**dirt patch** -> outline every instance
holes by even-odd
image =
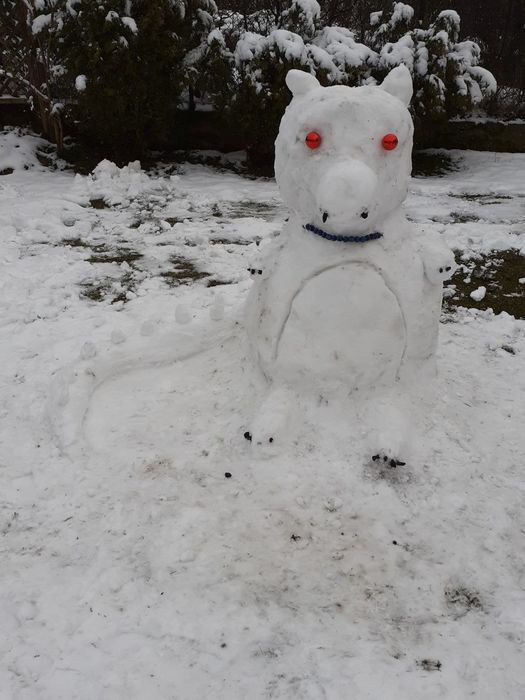
[[[428,672],[433,671],[440,671],[442,667],[441,661],[437,659],[423,658],[425,659],[416,660],[416,665],[423,670]]]
[[[455,618],[461,617],[473,610],[478,611],[483,610],[480,594],[476,591],[467,588],[463,586],[450,586],[445,589],[444,594],[446,604],[449,609]]]
[[[90,206],[95,209],[99,209],[98,210],[110,208],[109,206],[103,198],[95,198],[90,200]]]
[[[365,478],[375,481],[383,480],[387,482],[393,486],[398,488],[410,483],[413,481],[413,475],[409,467],[406,463],[402,464],[394,464],[398,461],[403,462],[402,455],[399,460],[384,460],[383,456],[378,459],[372,458],[369,463],[365,466],[364,473]]]
[[[460,267],[448,284],[445,290],[444,309],[449,312],[455,307],[460,306],[468,308],[486,309],[490,308],[497,314],[504,311],[519,319],[525,319],[525,285],[519,282],[525,275],[525,258],[518,252],[513,250],[501,251],[494,251],[486,255],[481,255],[465,260],[456,255]],[[482,286],[486,288],[486,295],[480,300],[473,299],[470,294]]]
[[[170,224],[172,226],[176,225],[177,224],[182,223],[186,220],[184,218],[176,217],[167,217],[163,219],[163,220]]]

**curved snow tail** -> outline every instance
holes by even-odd
[[[46,411],[53,441],[62,453],[81,446],[84,422],[92,396],[97,389],[106,382],[134,370],[166,366],[178,362],[183,361],[208,350],[235,335],[238,324],[233,320],[211,327],[207,325],[189,332],[178,329],[158,337],[138,338],[127,344],[125,351],[120,347],[111,349],[103,356],[85,360],[80,359],[73,365],[60,369],[55,373],[51,382]]]

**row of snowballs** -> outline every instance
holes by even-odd
[[[216,322],[223,320],[225,311],[223,295],[217,294],[214,299],[213,303],[209,309],[209,315],[211,320]],[[192,316],[186,305],[178,304],[175,310],[175,319],[178,324],[185,325],[191,322]],[[90,341],[86,341],[82,346],[80,353],[80,359],[85,360],[93,358],[97,355],[97,349],[95,344]],[[145,337],[154,335],[155,329],[155,323],[150,320],[143,322],[140,329],[140,334]],[[116,345],[121,344],[126,341],[126,335],[119,329],[114,329],[110,336],[111,342]]]

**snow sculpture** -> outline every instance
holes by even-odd
[[[409,427],[404,401],[412,385],[427,381],[433,374],[443,282],[453,274],[455,266],[451,251],[409,222],[401,209],[410,178],[413,126],[408,107],[412,94],[412,81],[408,69],[401,65],[390,72],[381,85],[352,88],[344,86],[321,87],[315,76],[292,69],[285,80],[294,97],[283,116],[276,142],[275,172],[281,194],[292,215],[256,277],[248,307],[248,330],[254,355],[268,383],[268,393],[246,437],[256,446],[278,445],[280,432],[285,428],[294,393],[307,392],[325,397],[335,392],[353,392],[357,400],[368,399],[368,414],[373,422],[371,456],[396,466],[403,455]]]

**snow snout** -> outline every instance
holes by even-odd
[[[363,233],[369,230],[373,225],[377,208],[378,177],[370,167],[358,160],[351,160],[337,163],[330,167],[321,175],[316,192],[315,199],[320,225],[329,232],[334,234],[357,233]]]

